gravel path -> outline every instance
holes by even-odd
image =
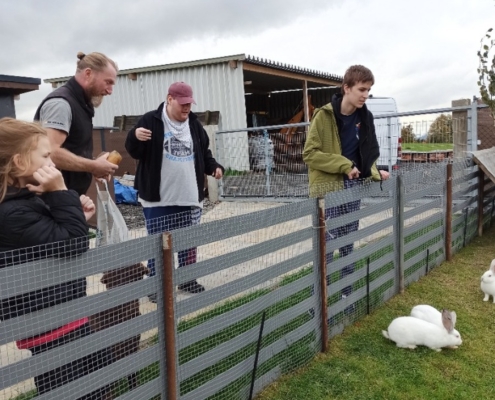
[[[141,205],[117,204],[118,207],[122,214],[127,225],[129,229],[135,229],[144,228],[145,224],[142,207]],[[216,203],[212,203],[206,198],[203,205],[203,215],[210,211],[215,207]]]

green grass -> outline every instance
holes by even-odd
[[[475,237],[470,245],[455,255],[453,261],[444,263],[430,272],[428,276],[409,286],[403,295],[398,295],[330,341],[328,353],[319,355],[304,368],[281,378],[258,396],[257,400],[302,399],[306,400],[331,399],[442,399],[495,399],[495,386],[491,377],[495,364],[492,350],[495,325],[493,318],[495,304],[482,302],[483,295],[479,287],[479,277],[487,269],[494,254],[493,241],[495,231],[494,227],[486,231],[483,237]],[[458,316],[457,328],[463,337],[463,344],[456,350],[445,349],[438,353],[424,347],[414,350],[400,349],[392,342],[382,337],[381,333],[395,317],[408,314],[413,305],[427,303],[439,308],[445,307],[455,310]]]
[[[402,143],[402,150],[410,151],[425,152],[437,150],[453,150],[453,143]]]

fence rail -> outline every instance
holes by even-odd
[[[64,399],[80,397],[102,387],[110,387],[117,399],[179,398],[184,399],[247,399],[283,374],[305,364],[327,345],[325,338],[334,336],[443,262],[449,254],[467,245],[494,217],[495,187],[469,160],[392,177],[382,184],[370,183],[327,195],[323,200],[309,199],[282,205],[271,204],[265,209],[181,229],[161,235],[153,235],[91,250],[72,259],[49,259],[0,269],[0,301],[78,278],[94,276],[153,259],[158,267],[156,276],[139,280],[0,322],[1,363],[0,370],[0,396],[19,400],[22,392],[36,393],[28,383],[33,377],[138,337],[139,346],[121,358],[36,398]],[[21,358],[8,358],[16,351],[14,341],[56,328],[69,322],[137,301],[143,310],[143,300],[151,293],[157,293],[157,305],[149,305],[146,311],[55,348],[30,356],[24,349]],[[169,289],[197,278],[207,289],[195,295]],[[178,269],[178,253],[197,247],[197,261]],[[135,385],[131,385],[131,376],[136,376]]]

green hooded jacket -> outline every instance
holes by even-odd
[[[309,128],[303,152],[303,160],[308,165],[309,173],[309,191],[310,197],[321,197],[329,192],[343,189],[344,176],[352,171],[352,161],[343,156],[336,118],[332,104],[328,103],[324,106],[315,110]],[[366,116],[362,120],[364,128],[361,135],[359,147],[364,167],[361,176],[376,181],[380,181],[381,177],[376,166],[376,161],[379,156],[379,149],[376,137],[372,115],[367,109],[363,107],[361,116]]]

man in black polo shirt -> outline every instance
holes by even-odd
[[[52,149],[51,157],[55,164],[62,172],[67,188],[76,190],[80,195],[85,194],[91,184],[92,176],[99,178],[106,178],[113,174],[118,166],[107,161],[108,152],[97,159],[93,159],[92,120],[94,116],[94,108],[100,105],[104,96],[111,94],[115,83],[118,69],[116,63],[101,53],[94,52],[87,55],[79,51],[76,73],[66,84],[56,89],[43,100],[35,114],[35,120],[39,120],[48,133]]]

